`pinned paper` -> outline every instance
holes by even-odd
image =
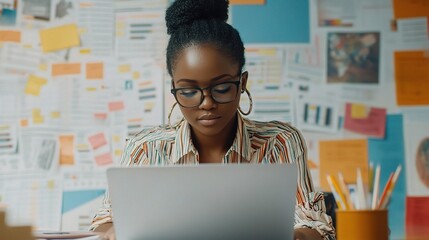
[[[429,236],[429,228],[426,226],[429,226],[429,197],[406,197],[406,235],[412,239],[425,239],[425,237]]]
[[[362,134],[373,137],[380,138],[384,138],[386,130],[386,118],[387,110],[382,108],[370,108],[366,117],[360,118],[353,118],[353,104],[347,103],[346,106],[344,122],[344,128],[350,131]],[[364,107],[366,111],[366,107],[364,106]]]
[[[396,94],[398,106],[429,105],[429,57],[425,56],[424,51],[403,51],[403,52],[394,52],[395,66]]]
[[[33,123],[36,124],[40,124],[44,123],[44,118],[41,113],[41,110],[38,108],[34,109],[33,108],[32,113]]]
[[[106,153],[104,154],[103,154],[96,156],[95,157],[96,164],[100,166],[107,165],[113,163],[113,160],[110,154],[111,153]]]
[[[351,104],[351,117],[354,119],[362,119],[367,118],[368,115],[367,108],[365,105],[361,104],[357,104],[353,103],[355,104]]]
[[[96,63],[87,63],[86,66],[86,79],[89,80],[100,80],[104,78],[104,64],[100,62]]]
[[[21,33],[20,31],[8,30],[0,30],[0,42],[13,42],[20,43],[21,41]]]
[[[29,95],[39,96],[40,95],[41,87],[47,83],[47,79],[33,75],[28,76],[28,80],[25,89],[25,93]]]
[[[52,64],[52,70],[51,75],[54,77],[66,75],[70,75],[79,74],[81,73],[81,64],[79,63],[60,63],[58,64]]]
[[[368,147],[366,139],[354,139],[352,140],[344,140],[322,141],[319,143],[320,161],[320,178],[321,186],[324,190],[329,191],[329,186],[326,177],[327,174],[336,175],[341,171],[347,184],[356,183],[356,169],[360,167],[365,186],[368,184]]]
[[[78,31],[77,24],[68,24],[61,26],[52,28],[44,29],[40,31],[40,37],[42,48],[44,52],[48,52],[60,50],[78,46],[80,45],[80,41]]]
[[[396,18],[407,18],[418,17],[429,16],[429,5],[427,1],[428,0],[393,0],[394,16]]]
[[[61,135],[59,136],[60,146],[60,165],[74,165],[75,160],[74,159],[74,136],[72,135]]]
[[[91,146],[94,150],[107,144],[107,141],[104,133],[99,133],[94,135],[93,135],[88,138],[89,142]]]
[[[125,108],[124,103],[123,101],[114,101],[116,102],[111,102],[108,104],[108,108],[110,112],[113,112],[123,110]]]

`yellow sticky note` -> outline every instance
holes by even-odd
[[[130,71],[131,70],[131,66],[128,64],[122,64],[124,65],[120,65],[118,68],[119,72],[121,73],[125,73]]]
[[[61,115],[59,111],[54,111],[52,112],[51,113],[51,117],[52,119],[56,119],[60,118],[60,114]]]
[[[365,105],[361,104],[352,104],[351,109],[351,117],[355,119],[360,119],[367,118],[368,113],[367,108]]]
[[[47,184],[48,189],[53,190],[51,189],[55,189],[55,181],[53,180],[49,180],[48,179]]]
[[[42,124],[44,122],[44,118],[41,114],[41,113],[40,109],[36,108],[38,109],[33,109],[32,111],[33,123],[36,124]]]
[[[76,24],[69,24],[61,26],[40,30],[40,37],[42,48],[44,52],[48,52],[60,50],[65,49],[72,47],[79,46],[80,44],[78,29]]]
[[[133,72],[133,79],[139,79],[140,77],[140,73],[138,71],[134,71],[136,72]]]
[[[25,89],[25,93],[29,95],[39,96],[40,95],[41,87],[47,83],[47,79],[33,75],[28,76],[28,80]]]
[[[121,149],[117,149],[114,151],[114,155],[117,156],[121,156],[122,154],[122,150]]]
[[[39,64],[39,70],[43,71],[47,71],[48,70],[48,66],[45,64]]]

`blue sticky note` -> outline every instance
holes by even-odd
[[[310,43],[309,6],[309,0],[267,0],[265,5],[237,5],[231,6],[232,12],[232,24],[239,32],[244,43]]]
[[[385,139],[369,139],[368,141],[369,159],[376,167],[379,163],[381,167],[380,182],[380,195],[391,173],[395,171],[398,165],[402,165],[402,170],[400,174],[391,197],[391,200],[388,207],[389,219],[389,227],[391,232],[390,237],[392,238],[403,237],[405,234],[405,203],[406,197],[405,158],[404,147],[403,124],[403,119],[402,115],[388,115],[386,123],[386,134]]]
[[[86,203],[99,197],[100,196],[104,195],[105,191],[104,189],[97,189],[93,190],[87,190],[67,191],[63,192],[63,200],[62,213],[65,213],[74,209]],[[100,205],[101,207],[101,203],[100,201]]]

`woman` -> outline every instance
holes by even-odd
[[[167,31],[171,36],[167,49],[167,68],[172,80],[172,92],[185,119],[175,126],[148,128],[127,142],[121,163],[126,166],[217,163],[294,163],[298,164],[299,174],[295,220],[295,239],[335,239],[331,218],[326,215],[323,197],[320,193],[312,193],[313,187],[306,163],[306,149],[302,136],[296,129],[285,123],[277,122],[255,122],[242,117],[251,111],[244,112],[239,108],[240,94],[247,94],[251,102],[251,97],[246,87],[249,74],[242,71],[245,62],[244,55],[244,47],[238,32],[226,22],[228,15],[228,0],[177,0],[167,9],[166,16]],[[111,221],[110,202],[107,195],[103,207],[94,219],[93,229],[107,233],[110,237],[114,236]]]

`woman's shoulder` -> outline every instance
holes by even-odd
[[[244,119],[247,129],[251,135],[260,135],[268,137],[269,136],[275,137],[278,135],[283,135],[290,136],[298,134],[300,134],[300,131],[290,123],[278,121],[259,121],[247,119]]]
[[[155,126],[143,128],[143,129],[132,137],[127,140],[127,142],[134,143],[150,142],[165,141],[169,140],[174,139],[175,135],[175,129],[173,128],[168,127],[164,125],[158,125],[160,126]]]

